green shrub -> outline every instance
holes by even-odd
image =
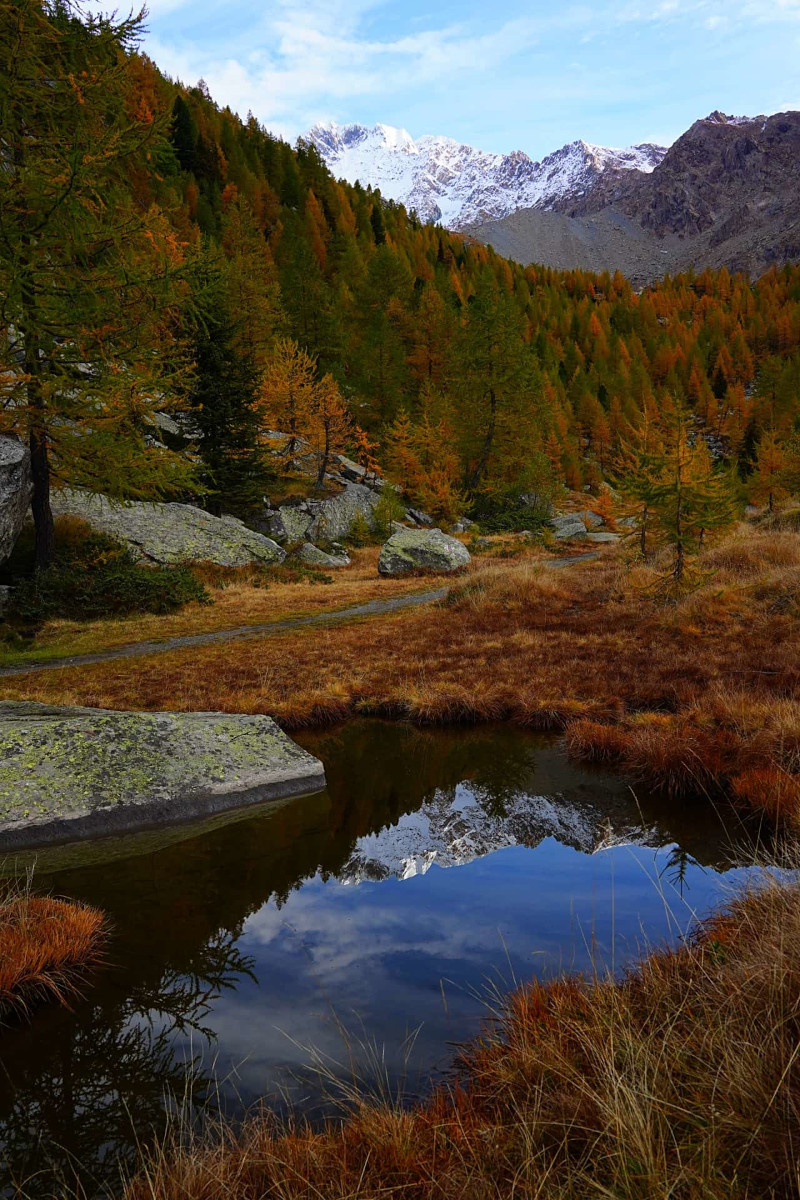
[[[369,545],[374,539],[373,531],[362,513],[358,511],[345,541],[351,546],[357,548],[363,547]]]
[[[542,530],[548,517],[548,509],[533,509],[517,500],[494,504],[484,501],[481,507],[475,506],[474,517],[482,533],[494,534],[519,532],[523,530],[529,530],[535,534]]]
[[[373,519],[373,540],[383,543],[391,536],[393,522],[402,521],[405,515],[406,508],[397,492],[392,488],[387,486],[384,489],[374,510]]]
[[[212,602],[203,584],[186,567],[149,567],[138,565],[130,551],[108,536],[91,531],[88,527],[71,521],[68,527],[60,529],[55,560],[50,567],[29,577],[18,580],[7,615],[12,622],[36,627],[51,618],[85,620],[136,613],[167,614],[192,601],[207,604]]]

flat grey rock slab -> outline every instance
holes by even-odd
[[[583,540],[598,543],[612,543],[620,541],[620,535],[610,531],[589,531]]]
[[[214,713],[142,713],[3,702],[0,706],[0,852],[174,824],[232,809],[314,792],[326,786],[323,765],[284,734],[270,717]]]
[[[285,551],[268,537],[249,528],[233,517],[218,518],[192,505],[173,503],[114,503],[104,496],[76,489],[65,489],[53,495],[52,506],[55,515],[74,516],[86,521],[94,528],[127,544],[140,560],[164,565],[206,561],[229,567],[241,567],[251,563],[280,564],[286,557]]]

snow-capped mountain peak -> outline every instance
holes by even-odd
[[[314,145],[335,176],[380,190],[383,196],[415,210],[422,220],[435,221],[455,230],[489,219],[499,219],[521,208],[551,209],[557,203],[586,194],[608,170],[652,171],[660,162],[667,150],[651,143],[622,149],[599,147],[578,139],[536,163],[522,151],[500,154],[485,152],[447,137],[426,135],[415,140],[407,131],[387,125],[341,125],[331,122],[315,125],[305,139]]]
[[[351,855],[336,877],[346,885],[395,877],[402,881],[426,874],[433,865],[443,868],[459,867],[498,850],[521,845],[533,847],[548,837],[588,854],[620,844],[660,845],[663,839],[657,830],[630,821],[629,815],[615,812],[613,823],[601,800],[575,796],[530,794],[523,789],[506,800],[503,810],[484,806],[472,786],[464,782],[451,789],[436,790],[418,809],[405,813],[394,823],[359,839]]]

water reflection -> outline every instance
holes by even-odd
[[[86,847],[70,867],[41,880],[56,891],[102,906],[114,925],[109,960],[73,1013],[43,1009],[31,1025],[0,1036],[0,1135],[8,1180],[39,1172],[32,1194],[59,1194],[53,1171],[70,1171],[73,1158],[83,1164],[88,1189],[118,1178],[118,1162],[161,1113],[165,1094],[184,1091],[187,1061],[195,1060],[191,1083],[199,1103],[208,1092],[212,1071],[224,1077],[222,1100],[235,1109],[264,1094],[280,1098],[294,1074],[293,1102],[316,1102],[314,1079],[304,1071],[309,1043],[341,1058],[341,1024],[386,1043],[389,1075],[404,1070],[403,1041],[420,1024],[413,1060],[421,1076],[447,1063],[449,1043],[474,1031],[482,1009],[476,996],[487,984],[589,963],[594,952],[615,964],[634,951],[638,936],[674,936],[696,909],[703,913],[721,895],[723,872],[738,880],[750,851],[736,851],[719,818],[705,801],[680,807],[633,793],[621,779],[569,765],[554,741],[507,728],[448,732],[366,722],[302,740],[326,762],[328,791],[204,830]]]

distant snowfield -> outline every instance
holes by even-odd
[[[667,149],[650,143],[622,149],[595,146],[580,140],[569,144],[536,163],[521,150],[505,155],[489,153],[441,136],[424,136],[415,140],[407,131],[380,123],[371,128],[356,124],[341,126],[333,122],[316,125],[307,136],[336,177],[380,189],[383,196],[416,211],[420,219],[456,229],[487,220],[502,218],[522,208],[547,209],[585,193],[608,169],[650,172],[662,161]]]

